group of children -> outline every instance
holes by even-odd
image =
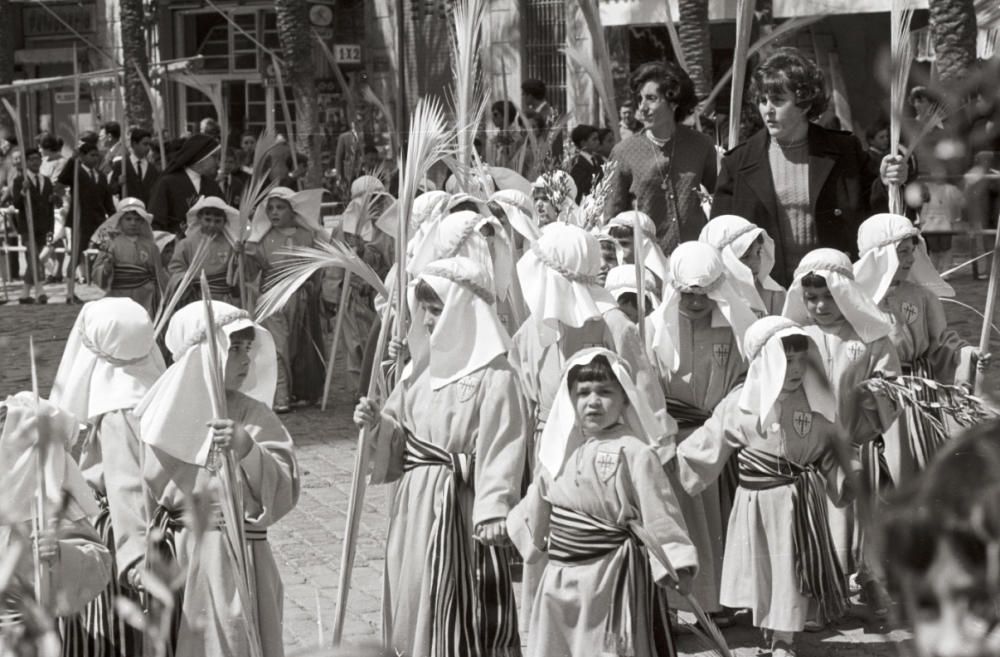
[[[858,473],[905,487],[941,447],[922,414],[900,406],[866,380],[908,373],[947,382],[966,379],[978,354],[948,328],[940,298],[951,290],[930,265],[920,234],[904,216],[873,215],[859,230],[859,262],[828,248],[804,256],[787,293],[770,276],[775,247],[767,233],[740,216],[711,219],[697,242],[682,243],[668,258],[656,244],[652,219],[631,210],[590,231],[568,221],[540,221],[527,194],[503,189],[487,199],[430,190],[415,200],[407,250],[409,332],[393,350],[407,359],[387,400],[361,398],[353,417],[366,431],[372,483],[395,483],[385,552],[385,646],[405,655],[519,655],[525,642],[528,656],[603,654],[646,656],[674,654],[679,615],[694,601],[724,627],[735,609],[748,609],[778,657],[795,655],[795,634],[837,621],[847,607],[848,576],[854,573],[873,612],[884,616],[888,606],[881,569],[861,547],[866,529],[855,511]],[[310,332],[319,301],[345,298],[311,279],[260,326],[245,309],[248,281],[267,291],[285,250],[329,238],[320,223],[319,195],[274,188],[241,232],[238,213],[218,198],[203,198],[188,215],[189,229],[164,270],[149,251],[148,216],[139,201],[123,199],[101,257],[109,297],[83,306],[47,402],[17,396],[6,401],[0,459],[15,464],[38,446],[17,437],[37,431],[38,417],[67,417],[44,450],[50,482],[79,504],[57,506],[62,525],[38,538],[78,546],[46,551],[49,569],[86,568],[88,578],[56,612],[67,654],[130,654],[157,632],[139,633],[123,620],[118,599],[129,599],[162,623],[173,655],[282,655],[282,585],[267,543],[267,528],[295,507],[300,479],[291,439],[274,413],[317,396],[322,385],[301,371],[326,351]],[[153,289],[164,294],[201,258],[215,301],[182,305],[164,333],[169,369],[155,343]],[[339,234],[383,275],[392,251],[367,199],[342,218]],[[368,293],[338,312],[366,311],[353,328],[354,342],[368,341],[381,300]],[[238,500],[249,559],[237,559],[227,509]],[[512,546],[524,561],[520,616],[515,604]],[[215,350],[221,355],[222,398],[210,385]],[[172,602],[153,595],[164,581],[174,583]],[[26,492],[35,482],[27,471],[16,479]],[[368,181],[357,198],[380,191]],[[353,367],[369,352],[354,348]],[[25,492],[10,507],[30,504]]]

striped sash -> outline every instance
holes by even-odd
[[[459,487],[473,487],[475,455],[452,453],[407,433],[403,465],[404,473],[423,467],[445,467],[451,472],[444,491],[440,512],[431,530],[431,577],[430,598],[433,607],[431,641],[431,656],[438,657],[519,657],[521,653],[515,602],[509,565],[501,549],[476,543],[469,552],[471,531],[459,506]]]
[[[666,399],[666,405],[668,413],[678,424],[681,429],[701,427],[711,416],[711,411],[699,407],[677,399],[668,396]]]
[[[229,285],[227,273],[224,269],[223,271],[212,274],[206,274],[209,289],[214,298],[231,294],[233,288]]]
[[[650,654],[665,656],[677,655],[672,639],[665,591],[655,585],[646,549],[628,526],[617,525],[585,513],[553,504],[551,509],[548,552],[550,563],[572,567],[610,554],[620,549],[625,550],[623,566],[617,573],[611,607],[605,622],[604,644],[599,652],[619,655]],[[636,642],[649,642],[645,649],[637,650]],[[640,610],[644,614],[641,618],[636,615]]]
[[[910,450],[920,471],[924,470],[930,460],[948,438],[947,434],[938,429],[923,413],[915,411],[911,405],[904,405],[904,413]],[[941,422],[941,426],[947,426],[942,412],[929,405],[943,401],[937,398],[936,394],[925,386],[912,389],[912,394],[917,402],[921,402],[926,413],[931,413]],[[934,380],[935,375],[927,357],[919,357],[902,367],[903,374]]]
[[[847,607],[845,578],[834,550],[829,526],[823,476],[815,463],[803,466],[778,456],[745,447],[738,454],[740,486],[748,490],[757,491],[786,486],[793,486],[793,550],[800,592],[816,599],[828,619],[838,618]]]
[[[138,288],[155,281],[154,273],[145,267],[136,265],[129,264],[115,263],[112,287],[113,289],[126,290]]]

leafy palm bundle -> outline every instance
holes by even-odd
[[[614,183],[614,176],[619,163],[615,160],[608,160],[602,164],[601,173],[593,187],[591,193],[583,198],[581,204],[582,213],[584,218],[584,228],[588,230],[601,226],[605,223],[604,210]]]
[[[483,79],[480,58],[482,46],[486,4],[483,0],[459,0],[454,7],[454,29],[451,46],[452,54],[451,63],[455,82],[450,97],[457,133],[457,175],[462,183],[473,164],[474,137],[488,106],[489,99]],[[411,124],[411,138],[415,128]]]
[[[906,0],[893,0],[891,8],[891,43],[890,116],[890,153],[894,155],[899,153],[901,130],[907,101],[907,87],[913,58],[910,28],[913,10],[906,7]],[[897,185],[889,194],[889,212],[900,213],[902,208],[902,199]]]
[[[984,400],[971,394],[962,386],[944,384],[934,380],[910,375],[903,375],[894,377],[874,376],[861,384],[874,393],[883,394],[900,407],[912,410],[934,430],[938,439],[945,440],[949,434],[941,416],[946,416],[962,427],[970,427],[995,417],[996,413]]]

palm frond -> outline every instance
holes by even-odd
[[[577,0],[588,29],[592,46],[592,55],[577,61],[574,55],[570,55],[569,49],[575,50],[575,56],[583,54],[582,48],[574,48],[568,42],[565,53],[590,76],[600,97],[607,120],[607,124],[614,133],[616,142],[620,139],[618,112],[615,96],[611,62],[597,0]]]
[[[365,101],[373,106],[385,117],[391,136],[390,140],[392,152],[394,156],[399,152],[399,136],[395,122],[389,109],[381,99],[370,87],[366,86],[363,90],[362,94]]]
[[[207,238],[201,240],[192,257],[190,264],[183,274],[178,285],[169,299],[163,299],[154,320],[154,336],[158,337],[166,327],[178,303],[185,295],[190,287],[203,271],[204,264],[208,257],[211,240]]]
[[[581,47],[568,41],[561,49],[570,61],[585,72],[591,80],[600,97],[603,108],[608,124],[614,133],[616,141],[620,138],[619,125],[617,118],[617,110],[614,100],[614,93],[612,83],[605,75],[603,67],[599,69],[600,61],[594,62],[595,57],[588,53]],[[581,3],[585,3],[589,0],[580,0]]]
[[[378,294],[387,295],[386,290],[379,276],[345,244],[337,239],[329,242],[317,242],[312,247],[292,247],[276,252],[280,259],[274,269],[275,283],[258,298],[254,313],[256,322],[260,322],[280,310],[306,281],[318,271],[332,267],[341,268],[360,278],[373,287]]]
[[[907,7],[907,0],[893,0],[891,6],[891,35],[890,120],[890,153],[894,155],[899,153],[901,131],[907,100],[907,88],[912,61],[912,40],[910,29],[913,14],[913,10]],[[899,188],[897,186],[889,192],[889,212],[898,213],[902,210],[902,200]]]
[[[590,230],[604,224],[604,211],[614,183],[614,178],[618,165],[617,160],[608,160],[601,166],[601,175],[593,187],[591,193],[584,197],[581,203],[584,219],[584,228]]]
[[[737,0],[736,39],[733,64],[733,79],[730,98],[729,133],[728,148],[732,148],[738,144],[742,112],[743,93],[748,61],[747,52],[749,48],[751,31],[755,4],[754,0]]]
[[[485,94],[481,75],[480,56],[486,4],[481,0],[459,0],[454,7],[454,32],[452,36],[452,67],[455,83],[451,96],[458,137],[458,161],[464,172],[471,169],[474,134],[479,125]]]
[[[770,33],[755,41],[747,50],[745,59],[748,60],[759,51],[763,49],[796,31],[814,24],[823,19],[823,15],[810,16],[794,18],[784,22]],[[707,97],[699,106],[703,108],[711,106],[722,91],[730,81],[733,75],[733,67],[730,67],[720,78]]]
[[[271,179],[268,157],[279,144],[275,133],[266,130],[257,138],[252,165],[252,172],[250,180],[243,190],[239,206],[239,224],[237,228],[237,240],[244,243],[249,236],[253,214],[256,208],[276,185]]]
[[[912,410],[932,427],[938,438],[942,441],[948,438],[949,432],[942,419],[946,416],[962,427],[971,427],[996,417],[996,412],[982,399],[971,394],[962,386],[945,384],[934,380],[910,375],[902,375],[894,377],[875,376],[861,383],[865,388],[875,393],[884,394],[898,406]]]

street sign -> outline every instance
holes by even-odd
[[[358,44],[336,44],[333,49],[335,61],[339,64],[361,64],[362,47]]]

